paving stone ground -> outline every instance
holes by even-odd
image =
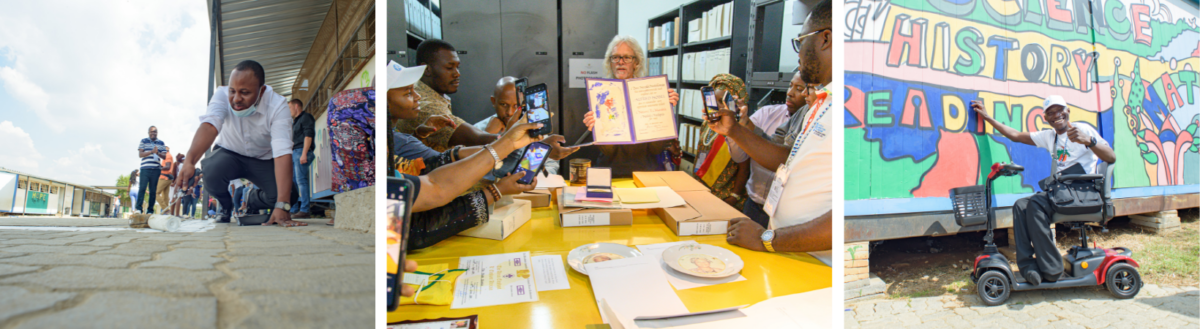
[[[242,227],[219,223],[213,230],[199,233],[141,233],[129,230],[103,231],[40,231],[0,229],[0,329],[85,327],[96,328],[252,328],[273,327],[338,328],[366,328],[374,325],[374,235],[326,227],[324,219],[303,220],[309,227]],[[0,226],[28,225],[29,219],[0,219]],[[69,225],[89,219],[53,219],[56,225]],[[77,225],[118,227],[109,225]]]
[[[1091,287],[1013,292],[1007,303],[990,307],[983,304],[977,295],[940,296],[892,300],[877,299],[847,304],[844,314],[846,328],[893,328],[897,327],[920,328],[1080,328],[1094,329],[1107,328],[1200,328],[1200,287],[1169,287],[1146,284],[1135,298],[1122,300],[1114,297],[1103,287]],[[975,289],[971,284],[967,289]]]

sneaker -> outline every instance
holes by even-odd
[[[217,223],[230,223],[230,216],[228,215],[221,215],[221,216],[217,221]]]

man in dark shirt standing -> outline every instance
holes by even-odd
[[[315,120],[311,114],[303,111],[303,102],[298,99],[293,99],[288,103],[293,119],[293,165],[294,181],[298,187],[299,201],[297,207],[293,207],[293,218],[308,218],[311,203],[310,184],[311,151],[313,150],[313,138],[315,134]]]

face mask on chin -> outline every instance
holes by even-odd
[[[258,103],[261,102],[261,98],[263,97],[263,93],[265,90],[260,89],[260,92],[258,98],[255,103],[255,104],[251,106],[244,110],[239,111],[234,109],[231,101],[228,105],[229,109],[235,116],[240,117],[248,117],[256,112]]]

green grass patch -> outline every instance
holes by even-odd
[[[957,293],[961,292],[961,290],[969,285],[969,279],[961,279],[950,283],[944,286],[947,292],[952,293]]]
[[[1181,277],[1196,277],[1200,272],[1198,264],[1200,260],[1200,243],[1194,239],[1194,234],[1187,234],[1187,230],[1179,230],[1170,234],[1174,235],[1167,239],[1172,243],[1148,243],[1146,251],[1147,261],[1139,262],[1145,272],[1160,275],[1173,275]]]

